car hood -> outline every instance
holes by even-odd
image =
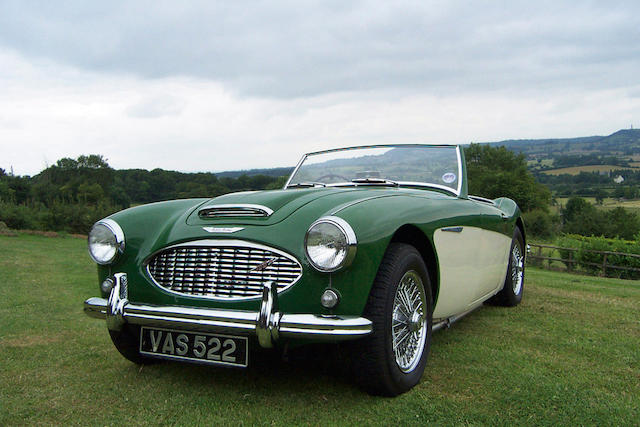
[[[342,216],[362,205],[384,198],[416,197],[432,199],[451,199],[451,197],[437,192],[404,188],[394,188],[373,186],[276,190],[234,193],[210,199],[187,199],[149,204],[121,211],[109,217],[121,226],[127,238],[127,248],[119,262],[126,263],[129,257],[135,257],[133,264],[142,266],[149,255],[169,245],[206,238],[210,239],[229,238],[241,240],[251,240],[268,244],[291,252],[301,258],[302,237],[311,223],[323,216],[330,215]],[[209,205],[261,205],[273,211],[271,215],[264,217],[233,217],[211,218],[201,217],[198,212]]]
[[[304,206],[313,203],[316,212],[320,214],[333,208],[339,209],[341,205],[357,203],[362,200],[373,198],[397,195],[396,189],[355,187],[343,188],[326,188],[292,189],[233,193],[213,198],[202,204],[189,215],[187,221],[188,225],[229,224],[268,225],[280,222]],[[242,215],[206,218],[199,216],[200,211],[213,207],[218,207],[222,205],[228,208],[248,206],[263,206],[272,212],[269,216],[261,217],[248,217]]]

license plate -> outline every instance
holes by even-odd
[[[190,332],[165,329],[141,327],[140,353],[160,358],[185,360],[202,363],[246,367],[248,363],[248,337],[233,336],[195,332]]]

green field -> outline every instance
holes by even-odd
[[[580,174],[582,172],[586,172],[590,173],[595,172],[608,172],[612,170],[637,170],[637,167],[628,167],[612,165],[588,165],[584,166],[578,166],[561,168],[555,169],[551,169],[541,172],[548,175],[559,175],[563,174],[576,175]]]
[[[626,200],[621,200],[613,198],[604,198],[602,206],[596,203],[595,197],[581,197],[590,203],[594,205],[598,208],[605,209],[613,209],[617,207],[622,207],[633,213],[640,215],[640,199]],[[565,207],[569,198],[567,197],[557,197],[556,200],[557,204],[551,207],[552,211],[560,213],[560,206]]]
[[[525,300],[514,309],[485,306],[447,330],[435,333],[431,356],[423,380],[415,389],[394,399],[371,397],[354,386],[347,361],[340,349],[323,347],[292,353],[288,363],[274,357],[253,355],[252,366],[244,370],[164,363],[139,368],[123,359],[112,346],[103,323],[82,314],[82,300],[97,294],[96,271],[85,252],[85,240],[22,235],[0,239],[0,425],[62,424],[103,425],[151,424],[224,425],[427,425],[637,425],[640,414],[640,283],[529,269],[525,284]]]

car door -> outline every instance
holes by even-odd
[[[434,245],[437,253],[440,273],[440,290],[433,318],[446,317],[469,310],[500,289],[505,277],[511,240],[504,232],[504,221],[500,210],[488,203],[469,200],[462,201],[468,205],[467,215],[452,219],[449,226],[438,228],[434,233]]]

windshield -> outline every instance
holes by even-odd
[[[385,146],[352,148],[307,154],[289,180],[287,187],[314,186],[371,185],[422,185],[444,189],[459,195],[461,167],[457,147],[452,146],[404,145],[398,146]]]

